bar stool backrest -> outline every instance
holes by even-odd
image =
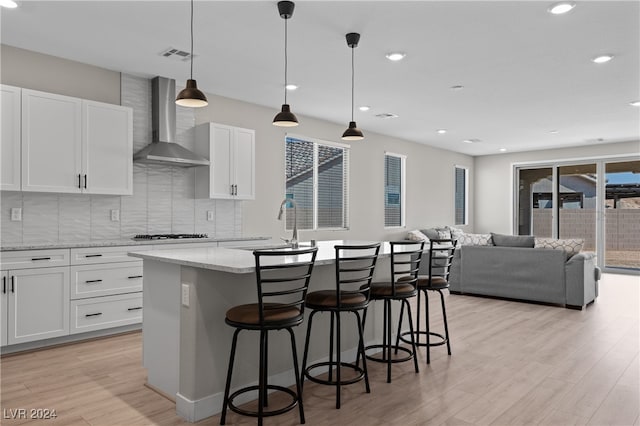
[[[303,317],[306,296],[317,253],[317,247],[301,249],[289,249],[275,250],[267,249],[254,251],[256,270],[260,326],[265,324],[265,311],[271,310],[275,311],[290,308],[298,309],[299,314],[294,321],[301,321]],[[291,261],[293,256],[297,256],[296,261]],[[287,264],[283,257],[287,256]],[[288,324],[293,321],[287,320]]]
[[[361,294],[366,297],[365,305],[368,303],[371,283],[381,244],[379,243],[371,244],[347,245],[335,245],[335,255],[336,293],[342,296],[337,298],[337,308],[341,310],[342,304],[342,300],[344,296]]]
[[[457,240],[447,239],[430,240],[429,261],[429,285],[433,277],[441,277],[448,282],[449,278],[450,270],[457,245]]]
[[[409,284],[417,289],[418,272],[424,249],[424,241],[397,241],[389,243],[391,248],[391,269],[392,297],[396,297],[396,288],[398,284],[405,286]]]

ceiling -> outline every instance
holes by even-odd
[[[640,1],[583,1],[564,16],[546,12],[552,1],[297,1],[294,16],[289,22],[289,81],[301,86],[287,95],[294,113],[342,124],[346,129],[350,116],[351,51],[343,38],[347,32],[361,32],[361,40],[355,51],[355,104],[371,106],[368,112],[355,111],[355,119],[363,132],[375,132],[472,155],[498,154],[501,147],[511,152],[634,140],[640,140],[640,108],[628,104],[640,99]],[[189,62],[160,56],[169,47],[190,51],[188,1],[21,1],[18,8],[1,10],[1,41],[6,44],[136,75],[172,77],[181,86],[189,74]],[[276,1],[195,1],[194,77],[203,91],[271,107],[276,115],[284,98],[284,22],[278,15]],[[387,60],[384,54],[397,50],[407,53],[400,63]],[[604,53],[614,54],[612,62],[595,64],[590,59]],[[398,118],[386,119],[375,117],[383,112],[397,114]],[[438,134],[436,129],[448,129],[446,134]],[[469,139],[478,139],[478,143],[464,143]]]

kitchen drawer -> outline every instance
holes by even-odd
[[[139,323],[142,323],[142,293],[134,293],[132,294],[100,297],[71,301],[70,318],[70,333],[73,334],[115,327]]]
[[[143,270],[142,261],[138,259],[136,262],[127,262],[71,266],[71,300],[77,299],[126,293],[142,292],[142,282]]]
[[[48,249],[46,250],[3,251],[0,255],[0,269],[4,270],[62,266],[68,266],[70,261],[69,258],[70,253],[68,249]]]
[[[94,264],[116,262],[130,262],[137,261],[140,259],[128,256],[127,252],[150,250],[152,246],[137,246],[96,247],[90,248],[83,248],[71,249],[71,265]]]

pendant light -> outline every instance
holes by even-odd
[[[364,139],[364,136],[361,130],[357,128],[356,123],[354,120],[354,78],[355,74],[354,67],[354,50],[358,45],[360,37],[360,33],[350,33],[346,34],[346,43],[351,49],[351,67],[352,71],[351,76],[351,120],[348,129],[342,134],[342,140],[355,141]]]
[[[193,0],[191,0],[191,53],[190,58],[191,66],[190,79],[187,80],[185,89],[181,90],[176,99],[176,104],[180,106],[194,108],[207,106],[208,102],[204,93],[197,88],[196,80],[193,79],[193,19],[194,21],[193,12]]]
[[[279,1],[277,5],[280,16],[285,22],[285,32],[284,54],[285,59],[284,63],[285,89],[284,103],[280,112],[274,117],[273,124],[274,126],[285,127],[291,127],[299,125],[297,117],[290,111],[290,106],[287,102],[287,68],[288,64],[287,59],[287,20],[291,18],[293,14],[295,5],[292,1]]]

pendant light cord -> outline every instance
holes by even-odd
[[[351,103],[351,121],[354,121],[354,83],[355,79],[354,77],[355,73],[354,62],[354,47],[352,46],[352,74],[352,80]]]
[[[285,27],[284,36],[285,42],[284,57],[284,74],[285,78],[284,91],[284,103],[287,104],[287,88],[288,78],[287,74],[288,64],[288,55],[287,48],[288,44],[287,29],[287,24],[288,18],[284,18],[285,23]]]
[[[190,68],[190,79],[193,79],[193,38],[194,40],[193,33],[193,24],[194,20],[193,5],[193,0],[191,0],[191,17],[190,15],[191,21],[190,35],[191,39],[191,54],[190,63],[191,61]]]

